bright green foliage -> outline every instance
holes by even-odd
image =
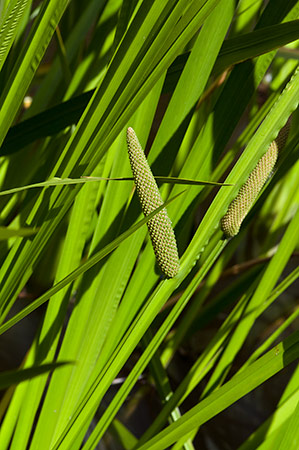
[[[19,23],[20,22],[25,9],[28,4],[28,0],[11,0],[9,5],[2,17],[0,15],[0,70],[13,42]]]
[[[27,336],[26,324],[30,325],[30,341],[13,367],[4,367],[2,387],[14,383],[0,401],[0,450],[92,450],[96,448],[153,449],[239,448],[243,450],[298,448],[299,368],[291,378],[283,375],[299,357],[299,334],[293,324],[298,317],[298,289],[292,287],[298,279],[299,180],[298,125],[299,73],[298,65],[299,1],[229,0],[0,0],[0,202],[0,353],[14,358]],[[234,401],[241,410],[245,394],[247,406],[257,387],[260,391],[253,407],[263,409],[258,424],[246,415],[246,434],[235,422]],[[220,219],[234,212],[236,217],[227,224],[226,236],[235,234],[251,203],[255,202],[238,237],[224,240]],[[265,413],[262,383],[274,393],[266,422],[261,419]],[[281,131],[291,115],[293,124],[287,145],[273,166],[285,138]],[[270,385],[276,372],[285,391],[281,394]],[[225,420],[219,436],[214,417],[220,413]],[[150,418],[141,431],[136,418]],[[27,110],[23,101],[25,96],[32,97],[32,104]],[[149,148],[147,160],[138,140]],[[134,179],[140,203],[131,187]],[[232,212],[236,201],[244,209]],[[134,419],[134,431],[127,420],[128,415]],[[274,172],[268,184],[262,184]],[[154,401],[147,402],[149,392]],[[126,150],[126,129],[129,157]]]
[[[148,163],[142,148],[134,131],[132,128],[127,128],[127,143],[130,162],[137,191],[145,217],[163,204],[159,190]],[[151,219],[147,223],[150,236],[157,261],[161,269],[166,276],[173,277],[178,273],[180,267],[176,240],[170,219],[165,208],[163,209]]]

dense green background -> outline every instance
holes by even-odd
[[[299,32],[299,1],[290,0],[129,0],[43,0],[0,0],[0,222],[0,349],[8,363],[1,362],[0,384],[4,390],[0,408],[0,449],[166,449],[299,449],[299,379],[298,374],[299,334],[296,330],[298,288],[299,170],[297,105],[299,100],[298,44]],[[158,269],[132,179],[126,148],[125,131],[128,126],[134,127],[154,174],[164,178],[159,182],[176,233],[181,263],[180,273],[172,279],[165,279]],[[292,113],[292,128],[289,140],[279,159],[276,170],[247,217],[237,237],[226,241],[220,229],[220,221],[238,190]],[[200,183],[180,184],[176,178],[230,184],[218,187]],[[265,402],[265,387],[270,385],[270,405]]]

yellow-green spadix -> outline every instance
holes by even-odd
[[[230,204],[226,214],[224,216],[221,221],[221,228],[226,237],[232,237],[238,234],[241,225],[265,183],[272,173],[278,157],[279,152],[284,146],[287,140],[290,127],[290,118],[285,126],[280,131],[276,139],[272,142],[263,156],[258,162],[256,166],[250,174],[246,182],[240,189],[237,196]]]
[[[127,128],[127,143],[130,162],[138,195],[144,215],[146,216],[163,204],[163,202],[157,185],[146,158],[142,148],[134,131],[132,128]],[[159,267],[166,276],[171,278],[177,275],[180,267],[176,240],[170,219],[165,207],[147,222],[148,229],[155,254]]]

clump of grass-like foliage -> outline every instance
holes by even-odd
[[[299,195],[298,126],[299,73],[298,68],[299,2],[253,0],[71,0],[0,0],[0,258],[1,410],[0,449],[87,450],[102,448],[152,450],[173,449],[295,449],[298,441],[298,377],[299,335],[297,331]],[[259,191],[236,237],[222,231],[221,222],[229,206],[291,115],[292,129],[286,146],[279,154],[274,174]],[[143,216],[135,191],[126,146],[126,129],[134,128],[159,187],[159,201]],[[166,204],[172,238],[174,229],[180,257],[179,268],[175,240],[169,266],[169,250],[158,261],[167,278],[158,270],[146,223],[153,235]]]

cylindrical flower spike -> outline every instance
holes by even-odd
[[[238,234],[241,225],[265,183],[272,173],[277,160],[279,151],[283,148],[287,140],[290,127],[290,118],[283,128],[282,128],[277,137],[270,145],[267,151],[259,161],[249,176],[245,184],[241,187],[237,196],[231,203],[226,214],[224,216],[221,221],[221,228],[227,238],[232,237]]]
[[[163,204],[163,202],[157,185],[146,158],[142,148],[134,131],[131,127],[127,129],[127,143],[130,162],[137,191],[144,215],[146,216]],[[167,213],[166,208],[164,208],[151,219],[147,223],[148,228],[153,247],[158,264],[163,273],[170,278],[174,277],[178,273],[180,266],[176,240],[172,225]]]

